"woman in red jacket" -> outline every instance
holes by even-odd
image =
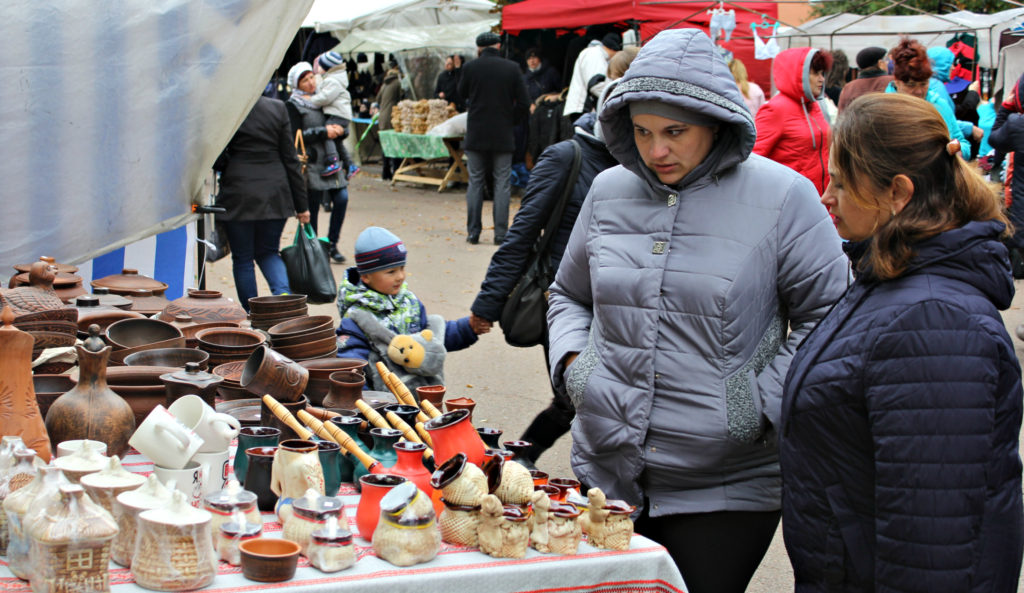
[[[819,194],[823,193],[829,182],[827,166],[829,157],[830,127],[822,110],[817,101],[824,97],[824,82],[832,62],[830,54],[811,48],[793,48],[777,54],[773,66],[773,78],[779,92],[758,110],[755,120],[757,138],[753,152],[789,167],[806,177],[814,184]]]

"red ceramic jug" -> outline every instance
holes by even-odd
[[[485,458],[485,446],[482,440],[469,420],[470,414],[468,410],[461,409],[443,414],[426,422],[423,426],[430,434],[434,444],[435,463],[439,466],[456,454],[460,452],[465,454],[468,460],[478,466],[482,466]]]
[[[407,481],[404,477],[391,474],[368,474],[361,477],[362,491],[357,508],[356,519],[356,524],[360,537],[367,541],[372,543],[372,536],[380,517],[380,501],[392,488]]]
[[[432,499],[437,517],[444,508],[439,496],[435,496],[435,490],[430,482],[432,473],[427,470],[423,463],[423,452],[426,448],[425,444],[409,441],[400,441],[392,445],[398,456],[396,463],[388,469],[388,473],[402,476],[411,481],[425,494]]]

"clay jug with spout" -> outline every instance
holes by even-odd
[[[49,463],[51,455],[50,440],[36,401],[31,369],[34,340],[30,334],[21,331],[13,326],[14,313],[10,307],[4,306],[1,317],[3,325],[0,329],[0,418],[4,418],[3,425],[3,434],[11,436],[20,436],[27,447],[33,449],[40,458]]]
[[[47,413],[46,428],[52,438],[57,442],[76,439],[87,439],[105,442],[108,447],[108,454],[123,457],[128,448],[128,441],[135,429],[135,416],[129,404],[107,386],[106,373],[111,347],[106,345],[99,336],[99,325],[92,325],[89,329],[90,336],[82,346],[77,346],[79,366],[79,381],[74,389],[60,396],[51,406]]]

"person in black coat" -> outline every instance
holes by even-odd
[[[494,244],[501,244],[507,231],[511,188],[510,181],[513,151],[515,147],[514,125],[527,116],[530,103],[518,65],[500,56],[500,37],[490,31],[477,36],[478,58],[464,65],[458,89],[468,106],[467,131],[463,145],[467,159],[470,178],[466,196],[467,204],[467,243],[478,244],[482,225],[481,219],[487,172],[491,175],[494,191],[493,196]]]
[[[279,254],[281,236],[287,219],[294,214],[302,222],[309,222],[310,217],[305,186],[292,138],[289,118],[283,102],[261,96],[213,166],[221,173],[217,205],[225,208],[226,212],[217,216],[218,221],[225,223],[232,258],[234,279],[240,303],[248,312],[248,299],[258,295],[254,264],[258,264],[274,295],[290,292],[285,265]]]
[[[461,69],[455,69],[455,55],[448,55],[445,61],[444,70],[439,75],[435,87],[435,97],[442,99],[454,104],[457,111],[461,112],[464,111],[464,103],[458,92],[458,85],[461,74]]]
[[[526,54],[526,60],[527,70],[523,75],[529,99],[532,104],[542,95],[561,91],[561,77],[557,71],[545,61],[541,57],[536,49],[529,49]]]
[[[532,172],[522,203],[504,242],[493,255],[480,290],[471,307],[470,323],[476,328],[479,323],[486,327],[499,320],[509,295],[520,279],[529,263],[531,250],[554,213],[566,182],[574,184],[557,230],[549,246],[551,270],[557,270],[577,217],[594,178],[602,171],[619,164],[608,152],[602,139],[595,134],[596,115],[588,112],[576,121],[574,138],[551,145],[541,155]],[[560,437],[569,430],[574,414],[572,403],[563,391],[555,390],[553,402],[534,419],[520,439],[533,443],[527,455],[534,461]],[[581,165],[576,180],[567,179],[574,159],[574,144],[581,148]],[[545,334],[544,347],[546,361],[547,343]]]
[[[780,429],[780,460],[783,482],[783,534],[799,592],[1016,592],[1024,550],[1021,460],[1018,451],[1022,412],[1021,367],[999,311],[1009,308],[1015,290],[1002,237],[1008,222],[986,181],[959,156],[961,148],[934,107],[910,95],[873,93],[858,98],[847,107],[832,130],[832,177],[823,199],[858,273],[855,283],[796,351],[785,382]]]
[[[989,142],[993,148],[1006,153],[1014,152],[1014,172],[1011,189],[1012,201],[1008,209],[1009,218],[1016,230],[1011,242],[1011,247],[1015,252],[1015,277],[1024,278],[1024,223],[1024,75],[1017,82],[1012,93],[1000,105],[990,133]]]

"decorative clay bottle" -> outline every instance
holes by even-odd
[[[27,447],[33,449],[42,460],[48,462],[51,456],[50,440],[36,401],[31,368],[34,340],[32,336],[13,327],[14,314],[10,308],[4,307],[2,314],[3,325],[0,329],[0,395],[0,418],[4,418],[2,431],[9,436],[20,436]]]
[[[111,346],[106,346],[99,336],[99,326],[93,324],[89,329],[90,335],[82,346],[77,347],[79,366],[79,380],[75,388],[59,397],[51,406],[47,414],[46,429],[56,442],[77,439],[89,439],[107,443],[109,455],[123,457],[128,448],[128,440],[135,429],[135,417],[130,405],[107,386],[106,372],[111,350]]]
[[[370,456],[380,462],[382,468],[389,468],[397,462],[398,456],[393,446],[402,437],[402,433],[396,429],[374,428],[370,430],[374,443],[373,447],[369,452]],[[357,489],[361,491],[361,487],[360,478],[370,472],[366,467],[361,464],[355,464],[353,475],[353,480],[357,485]]]

